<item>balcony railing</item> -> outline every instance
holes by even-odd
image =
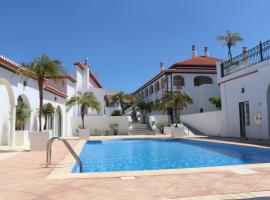
[[[259,63],[268,59],[270,59],[270,40],[267,41],[263,43],[260,42],[259,45],[247,51],[248,50],[243,50],[243,53],[237,56],[232,58],[232,59],[221,62],[221,76],[223,77],[234,73],[251,66],[255,64]]]

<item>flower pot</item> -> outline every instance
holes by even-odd
[[[185,127],[183,125],[179,125],[178,127],[173,126],[172,128],[171,126],[171,133],[172,137],[180,137],[181,138],[185,136],[186,135],[185,131]]]
[[[25,130],[16,130],[15,133],[15,146],[25,146],[29,145],[29,131]]]
[[[52,137],[52,130],[46,130],[41,132],[37,131],[33,131],[29,133],[30,143],[30,150],[33,151],[39,151],[46,150],[47,141]]]
[[[83,140],[87,140],[89,137],[89,129],[79,129],[78,132],[79,139]]]

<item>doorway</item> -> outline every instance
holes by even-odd
[[[239,110],[240,126],[240,137],[242,138],[246,138],[246,129],[248,125],[249,127],[250,123],[250,116],[249,105],[249,101],[244,101],[246,102],[240,102],[239,105]]]

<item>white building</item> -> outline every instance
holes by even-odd
[[[218,72],[218,82],[220,86],[222,102],[222,118],[223,130],[221,135],[227,137],[241,137],[245,138],[270,139],[270,41],[267,41],[249,50],[244,48],[242,53],[231,60],[218,62],[217,66]]]
[[[27,123],[24,126],[24,130],[29,131],[36,131],[38,127],[39,97],[38,85],[36,80],[32,78],[27,78],[16,72],[20,67],[20,65],[9,59],[3,56],[0,56],[0,135],[0,145],[14,145],[19,137],[26,137],[20,135],[19,131],[15,131],[16,109],[18,98],[20,98],[31,108],[31,116]],[[60,78],[54,79],[47,79],[45,84],[44,93],[44,103],[51,103],[56,109],[56,113],[53,119],[48,119],[48,129],[52,129],[55,136],[61,136],[65,137],[73,135],[72,131],[71,122],[72,116],[79,116],[80,114],[78,106],[73,108],[68,112],[66,111],[65,102],[67,99],[79,92],[92,91],[100,103],[101,108],[99,113],[90,109],[88,111],[88,115],[100,115],[104,116],[106,111],[106,104],[105,100],[107,92],[103,88],[93,73],[89,70],[87,66],[79,62],[74,62],[74,76],[66,74],[63,74]]]
[[[196,113],[216,110],[215,106],[209,102],[209,97],[214,96],[218,96],[220,95],[216,77],[216,63],[218,60],[217,58],[209,57],[208,47],[205,47],[204,51],[204,55],[201,56],[197,55],[196,49],[193,44],[192,51],[192,58],[182,61],[175,63],[167,69],[164,68],[162,62],[160,68],[160,72],[146,83],[143,85],[133,93],[138,99],[147,102],[158,102],[162,97],[165,92],[170,91],[175,91],[180,90],[186,92],[193,100],[193,104],[188,106],[187,108],[182,111],[182,114]]]

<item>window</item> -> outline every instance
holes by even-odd
[[[150,89],[150,94],[153,94],[153,86],[151,84],[149,91]]]
[[[141,95],[141,99],[144,99],[144,92],[142,90]]]
[[[178,89],[179,89],[183,86],[185,86],[184,78],[182,76],[176,75],[178,76],[174,76],[173,81],[173,85]]]
[[[155,92],[158,92],[160,89],[160,85],[158,80],[155,84]]]
[[[146,87],[145,92],[145,97],[148,97],[148,89]]]
[[[212,84],[213,82],[211,78],[206,76],[198,76],[194,78],[194,86],[199,86],[205,84]]]

